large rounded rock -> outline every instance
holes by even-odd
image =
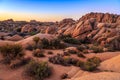
[[[120,55],[117,56],[102,62],[98,68],[99,68],[99,69],[104,71],[105,70],[109,71],[120,72]]]
[[[101,73],[96,73],[90,74],[77,78],[71,79],[67,79],[70,80],[120,80],[120,73],[110,72],[99,72]]]

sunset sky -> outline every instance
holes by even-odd
[[[4,20],[12,18],[12,19],[17,20],[25,20],[29,21],[30,20],[47,21],[58,21],[63,19],[64,18],[69,18],[78,19],[83,15],[90,12],[102,12],[106,13],[107,12],[116,14],[120,14],[120,0],[0,0],[0,20]]]

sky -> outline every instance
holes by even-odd
[[[120,14],[120,0],[0,0],[0,20],[12,19],[17,20],[24,20],[29,21],[29,20],[46,21],[59,21],[65,18],[72,18],[76,20],[80,18],[81,16],[87,14],[85,13],[96,12],[109,13]]]

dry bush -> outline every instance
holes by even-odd
[[[92,71],[96,70],[96,69],[100,64],[101,61],[100,58],[96,57],[94,57],[87,59],[87,60],[82,67],[83,70]]]
[[[44,52],[43,50],[37,49],[33,51],[33,56],[38,57],[45,57]]]
[[[53,54],[53,52],[52,51],[48,51],[48,54]]]
[[[43,79],[49,77],[52,73],[52,69],[48,64],[47,62],[40,62],[32,60],[31,60],[27,66],[26,65],[25,71],[25,75],[26,75],[33,78],[35,80],[45,80]]]
[[[5,45],[0,47],[0,51],[2,56],[3,56],[4,60],[7,60],[4,62],[10,62],[8,61],[9,59],[11,63],[11,60],[18,59],[22,58],[24,55],[23,49],[21,45],[15,44],[13,45]]]

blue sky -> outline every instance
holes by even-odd
[[[2,20],[12,18],[16,20],[29,20],[34,19],[42,21],[58,21],[64,18],[69,18],[78,19],[83,15],[90,12],[101,12],[105,13],[107,12],[116,14],[120,14],[120,0],[0,0],[0,20]]]

